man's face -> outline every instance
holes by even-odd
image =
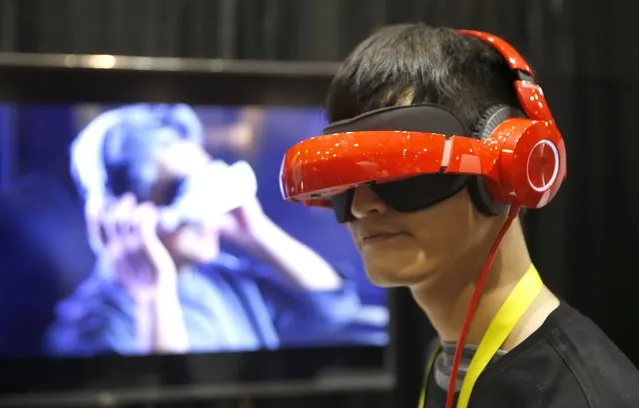
[[[207,263],[213,261],[219,254],[219,226],[210,224],[205,225],[188,223],[180,226],[173,232],[162,234],[161,239],[176,263]],[[160,153],[157,159],[159,167],[159,177],[152,190],[152,196],[160,197],[168,186],[173,184],[176,180],[180,180],[202,169],[211,161],[211,157],[199,144],[189,141],[178,141],[173,143]]]
[[[356,219],[348,224],[349,229],[362,258],[367,274],[372,282],[381,286],[405,286],[417,284],[438,273],[454,273],[468,264],[464,261],[476,253],[484,251],[496,224],[492,218],[485,217],[477,211],[471,201],[466,189],[452,197],[426,209],[409,213],[401,213],[389,208],[367,185],[356,188],[351,207],[351,211]]]

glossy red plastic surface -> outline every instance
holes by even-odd
[[[482,141],[464,136],[447,137],[440,134],[399,131],[368,131],[341,133],[311,138],[295,145],[285,155],[280,174],[280,186],[283,197],[290,201],[302,201],[307,205],[331,207],[329,197],[361,184],[372,182],[382,183],[424,174],[444,173],[481,175],[485,178],[488,191],[496,200],[529,208],[542,208],[556,195],[566,175],[566,151],[563,139],[556,126],[541,87],[532,81],[518,80],[513,83],[527,118],[510,119],[499,125],[490,138]],[[491,34],[459,29],[458,33],[476,37],[494,46],[503,56],[511,68],[533,76],[532,70],[520,54],[505,41]]]
[[[553,118],[542,89],[539,85],[532,82],[522,81],[516,81],[514,85],[521,105],[528,118],[535,120],[553,122]]]
[[[566,174],[565,157],[565,145],[561,136],[553,125],[546,122],[518,118],[505,121],[494,132],[491,138],[504,140],[499,157],[499,177],[494,178],[500,181],[497,186],[491,185],[490,192],[498,200],[507,203],[521,205],[528,208],[540,208],[547,204],[557,193]]]
[[[456,30],[457,33],[472,36],[478,38],[494,47],[498,51],[499,51],[507,62],[511,70],[520,70],[533,77],[533,72],[532,70],[526,61],[517,50],[504,40],[494,35],[480,31],[468,30]]]
[[[429,133],[400,131],[362,131],[319,136],[300,142],[289,150],[285,156],[280,179],[282,193],[285,198],[294,201],[322,199],[358,185],[373,181],[381,183],[423,174],[429,174],[445,172],[481,175],[492,177],[497,173],[491,172],[500,152],[499,143],[492,140],[482,141],[468,137],[454,136],[447,140],[445,135]],[[325,205],[320,201],[312,204]]]

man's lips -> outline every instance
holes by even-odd
[[[388,233],[373,233],[365,235],[361,239],[361,245],[370,245],[383,243],[398,237],[406,235],[406,234],[402,232]]]

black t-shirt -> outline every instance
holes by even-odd
[[[471,395],[468,408],[639,408],[639,371],[605,334],[592,321],[563,302],[552,312],[541,327],[521,344],[490,364],[478,378]],[[426,408],[444,408],[447,393],[436,384],[432,372],[428,382]]]

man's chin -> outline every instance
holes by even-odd
[[[432,262],[428,262],[420,248],[412,244],[412,240],[405,240],[408,242],[400,246],[391,247],[382,247],[376,248],[372,247],[359,250],[366,273],[372,283],[377,286],[382,287],[387,287],[410,286],[418,283],[424,280],[427,274],[428,268]]]
[[[420,283],[425,279],[424,273],[407,270],[403,270],[400,268],[387,269],[377,268],[366,268],[366,273],[371,283],[379,287],[386,288],[411,286]]]

